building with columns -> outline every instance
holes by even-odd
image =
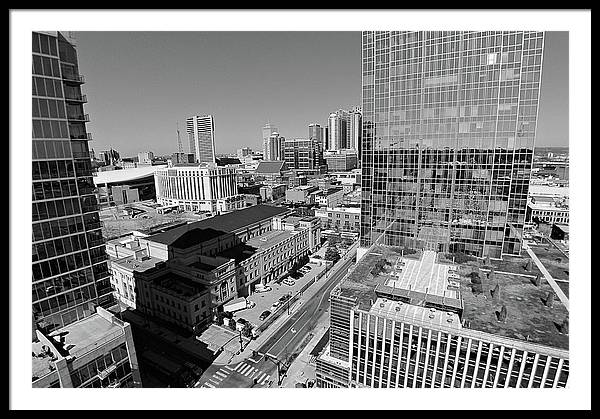
[[[188,211],[203,211],[215,214],[245,208],[244,197],[237,193],[236,172],[235,168],[220,167],[213,163],[196,166],[183,166],[157,169],[154,174],[157,202],[164,206],[176,205],[181,209]]]

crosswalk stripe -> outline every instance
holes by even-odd
[[[265,375],[267,376],[263,378],[261,383],[259,380],[259,383],[257,383],[261,385],[266,383],[270,377],[270,375]]]
[[[220,381],[216,381],[218,380],[213,376],[213,377],[208,379],[208,381],[209,381],[217,385],[221,384],[220,383]]]
[[[246,364],[244,364],[244,367],[237,371],[241,374],[244,374],[246,372],[251,368],[252,368],[252,367]]]
[[[260,372],[262,373],[258,376],[257,377],[257,383],[261,381],[264,377],[267,374],[263,372]]]
[[[225,365],[224,368],[228,369],[230,371],[235,371],[235,369],[227,365]]]
[[[238,372],[247,364],[244,364],[243,362],[239,364],[234,368],[234,371],[238,371]]]
[[[244,374],[243,375],[247,377],[248,377],[248,375],[255,369],[252,367]]]
[[[258,374],[260,372],[259,370],[255,370],[250,376],[249,378],[252,378],[256,375],[254,374]]]
[[[203,384],[205,385],[204,386],[208,387],[209,388],[215,388],[213,385],[207,382]]]
[[[220,371],[216,371],[216,373],[214,374],[216,374],[223,377],[224,378],[225,378],[229,375],[227,374],[226,374],[219,370]]]

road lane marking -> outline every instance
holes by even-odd
[[[238,373],[243,374],[249,370],[252,367],[247,364],[243,364],[243,367],[238,370]]]
[[[267,374],[263,372],[262,371],[260,375],[256,377],[257,383],[259,383]]]
[[[270,348],[271,349],[280,341],[285,337],[285,335],[291,330],[287,330]],[[304,311],[298,318],[291,326],[291,328],[308,312]]]

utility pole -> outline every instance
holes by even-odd
[[[278,379],[277,382],[278,386],[281,385],[282,380],[283,376],[281,369],[281,366],[282,362],[277,358],[271,355],[267,354],[265,354],[266,359],[268,359],[276,365],[277,369],[277,375]],[[282,372],[285,373],[285,371]]]

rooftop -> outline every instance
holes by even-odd
[[[173,245],[185,232],[197,229],[211,229],[224,232],[234,232],[255,223],[266,220],[272,217],[283,214],[290,210],[285,208],[262,204],[249,207],[188,224],[148,237],[149,240],[169,245]]]
[[[201,256],[200,259],[187,265],[207,272],[209,272],[221,266],[229,261],[230,259],[218,256],[214,257],[206,256]]]
[[[290,231],[282,230],[283,231],[275,230],[266,233],[249,239],[246,243],[247,245],[255,248],[258,250],[262,250],[270,248],[292,236],[294,233]]]
[[[255,171],[257,174],[264,173],[273,173],[271,174],[279,173],[286,170],[285,165],[285,161],[261,161]]]
[[[38,341],[32,343],[32,376],[34,380],[43,377],[54,370],[53,361],[69,356],[80,357],[124,333],[124,325],[110,313],[105,310],[98,308],[96,313],[62,328],[53,331],[46,336],[37,330]]]
[[[160,285],[163,289],[184,297],[192,297],[204,293],[207,289],[205,286],[190,279],[182,276],[170,271],[168,271],[153,280],[155,284]]]
[[[561,349],[568,349],[568,335],[561,333],[561,325],[568,316],[568,311],[556,296],[550,286],[542,279],[540,286],[535,285],[535,269],[527,270],[522,266],[527,265],[528,257],[509,257],[502,261],[490,261],[496,272],[488,279],[489,266],[476,261],[454,265],[441,254],[427,251],[403,256],[392,247],[375,246],[359,262],[351,273],[339,284],[339,291],[342,296],[354,298],[361,310],[429,322],[445,323],[437,317],[437,311],[452,312],[461,317],[458,322],[463,328]],[[398,300],[404,303],[398,313],[394,305]],[[549,294],[554,304],[546,305]],[[506,310],[506,318],[502,320],[503,306]],[[405,262],[403,266],[398,265],[399,260]],[[436,312],[426,311],[436,307]],[[498,285],[498,292],[493,291]]]
[[[155,166],[141,166],[136,168],[132,168],[119,170],[99,171],[97,175],[93,177],[94,185],[100,185],[109,184],[127,182],[141,179],[147,177],[153,177],[155,171],[159,169],[167,167],[166,165],[157,165]]]
[[[143,272],[147,270],[155,267],[157,263],[162,262],[162,260],[157,258],[148,256],[138,259],[137,260],[134,256],[130,256],[125,258],[114,260],[111,263],[133,271],[134,270],[138,272]]]
[[[185,249],[223,235],[226,234],[225,232],[216,230],[212,228],[201,228],[197,227],[199,228],[194,228],[184,233],[171,243],[173,247],[181,249]]]

